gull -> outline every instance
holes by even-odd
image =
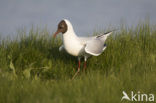
[[[64,19],[59,22],[57,30],[54,34],[54,38],[55,38],[57,34],[62,33],[62,38],[63,44],[59,47],[59,51],[65,50],[68,53],[73,56],[79,57],[78,58],[78,67],[77,71],[73,77],[72,79],[74,79],[76,75],[80,72],[80,62],[81,64],[80,60],[83,56],[84,58],[84,71],[86,67],[86,62],[88,58],[88,57],[93,56],[99,56],[106,48],[105,42],[107,38],[113,31],[112,31],[102,34],[96,36],[86,37],[78,37],[75,33],[72,25],[69,20],[65,19]]]

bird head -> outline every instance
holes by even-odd
[[[65,34],[63,33],[67,32],[67,24],[65,20],[61,20],[58,25],[57,31],[55,32],[53,36],[56,37],[56,35],[60,33]]]

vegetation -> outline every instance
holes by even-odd
[[[121,91],[126,91],[129,95],[131,91],[143,93],[152,93],[156,95],[156,26],[151,26],[147,23],[140,23],[136,28],[131,28],[121,27],[120,31],[113,34],[106,40],[107,48],[102,55],[96,57],[92,57],[88,59],[87,68],[87,72],[81,72],[73,81],[71,79],[77,69],[77,58],[69,55],[65,52],[59,52],[58,49],[61,44],[60,36],[54,40],[53,40],[52,36],[47,29],[41,30],[32,28],[28,34],[23,30],[19,30],[17,38],[11,39],[4,39],[0,38],[0,103],[120,103],[123,95]],[[124,100],[122,101],[127,103],[130,101]]]

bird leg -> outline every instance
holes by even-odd
[[[83,69],[85,72],[86,68],[86,61],[84,61],[84,65]]]
[[[86,68],[87,56],[84,56],[84,63],[83,72],[84,70],[85,72]]]
[[[80,63],[80,58],[78,58],[78,67],[77,71],[72,78],[72,80],[75,78],[80,71],[80,67],[81,61]]]

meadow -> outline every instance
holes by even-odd
[[[128,103],[132,103],[127,100],[120,101],[123,95],[122,92],[124,91],[130,95],[131,91],[149,94],[149,93],[156,94],[156,26],[152,25],[148,23],[140,23],[135,27],[131,27],[121,26],[119,31],[115,32],[106,40],[107,48],[100,56],[96,57],[90,57],[87,62],[87,71],[85,72],[81,71],[79,75],[73,80],[71,79],[77,69],[77,58],[69,55],[65,52],[59,52],[59,47],[62,42],[60,36],[54,40],[51,33],[46,29],[40,29],[32,27],[28,34],[24,29],[18,30],[16,37],[12,38],[0,38],[0,103],[121,103],[119,102]],[[92,34],[95,35],[99,33],[97,32]],[[81,68],[83,68],[83,63]]]

